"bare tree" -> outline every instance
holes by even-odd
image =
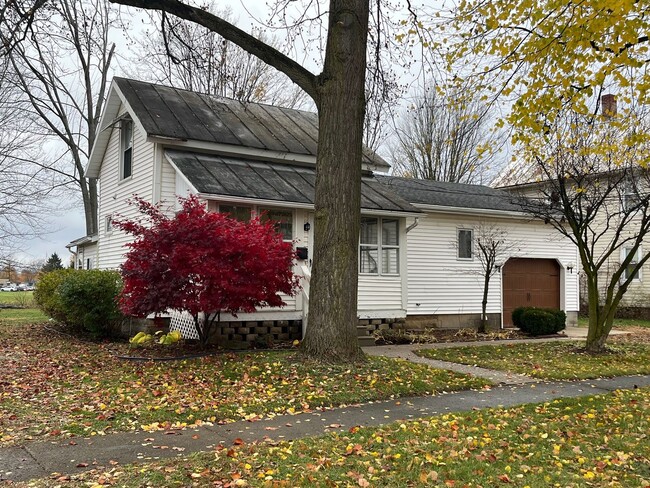
[[[500,271],[500,266],[514,254],[518,254],[521,247],[520,242],[514,240],[508,235],[508,231],[496,224],[486,223],[481,223],[476,227],[466,233],[463,237],[453,241],[452,246],[461,254],[475,257],[480,265],[480,269],[463,269],[463,272],[480,277],[483,281],[481,319],[479,323],[478,332],[483,333],[487,332],[488,321],[487,308],[491,278]]]
[[[32,125],[31,120],[23,115],[27,106],[20,100],[20,93],[13,84],[12,71],[7,65],[7,60],[3,58],[0,62],[0,133],[0,252],[5,253],[14,246],[16,239],[30,237],[46,233],[48,231],[44,216],[50,210],[45,203],[46,197],[57,193],[58,183],[51,175],[34,166],[33,161],[43,156],[39,149],[41,142],[30,133]]]
[[[198,24],[167,15],[151,13],[151,19],[154,24],[160,24],[162,28],[150,34],[138,37],[139,50],[136,65],[139,79],[146,79],[193,91],[236,99],[246,102],[260,102],[292,108],[299,108],[306,102],[306,94],[285,76],[257,57],[216,33]],[[281,50],[278,41],[259,29],[252,34],[261,41],[276,49]],[[230,23],[236,23],[230,7],[221,10],[215,9],[213,5],[209,10]]]
[[[650,157],[650,146],[637,134],[646,131],[647,117],[629,111],[625,113],[583,116],[570,112],[545,125],[545,134],[522,138],[525,143],[521,156],[527,163],[529,176],[539,182],[541,198],[531,205],[527,199],[522,201],[523,208],[548,223],[577,246],[588,291],[589,327],[586,349],[591,352],[603,351],[619,303],[644,264],[650,259],[650,249],[641,247],[650,229],[650,173],[645,165]]]
[[[12,22],[16,18],[6,18],[0,34],[2,43],[12,47],[5,52],[14,73],[14,86],[22,92],[22,100],[28,102],[26,114],[34,124],[30,126],[31,134],[42,139],[56,141],[65,148],[53,157],[32,161],[41,168],[52,172],[80,189],[84,206],[87,234],[97,232],[97,182],[85,177],[85,166],[97,133],[97,127],[102,110],[115,47],[109,40],[109,30],[114,23],[107,3],[102,0],[51,0],[37,11],[32,13],[23,30],[21,42],[15,42],[18,32]],[[18,7],[22,2],[14,2]]]
[[[398,122],[395,129],[396,141],[392,149],[392,161],[396,174],[422,179],[453,182],[472,183],[482,179],[494,158],[494,146],[498,144],[500,138],[490,131],[487,107],[472,97],[471,90],[458,90],[442,94],[435,86],[420,93]]]

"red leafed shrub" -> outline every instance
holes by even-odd
[[[116,227],[134,236],[136,240],[126,245],[129,249],[121,269],[124,285],[120,300],[120,307],[124,313],[135,316],[143,316],[171,309],[187,310],[193,317],[201,343],[206,344],[210,338],[212,325],[219,320],[220,313],[254,312],[258,307],[285,305],[278,293],[294,296],[299,287],[299,278],[292,273],[294,254],[292,243],[284,242],[271,221],[262,223],[257,217],[249,222],[241,222],[219,213],[209,212],[196,196],[179,199],[183,209],[172,217],[166,216],[159,207],[135,196],[132,202],[145,217],[143,221],[119,219],[113,223]],[[198,320],[201,313],[207,318],[202,326]]]

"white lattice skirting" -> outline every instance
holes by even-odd
[[[194,323],[194,320],[191,314],[186,311],[172,310],[170,313],[171,320],[170,321],[170,331],[178,330],[184,339],[199,339]],[[202,324],[201,316],[199,320]]]

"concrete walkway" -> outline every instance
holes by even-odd
[[[544,402],[565,397],[579,397],[610,392],[617,389],[630,389],[640,387],[650,387],[650,375],[566,382],[542,382],[523,376],[419,358],[412,351],[424,345],[411,346],[385,346],[365,349],[367,353],[407,359],[488,378],[500,385],[491,389],[438,394],[425,397],[412,397],[300,414],[293,416],[286,415],[255,422],[242,421],[225,425],[206,425],[196,428],[153,432],[130,432],[52,442],[34,441],[21,446],[0,449],[0,480],[20,481],[49,476],[53,473],[72,474],[88,469],[181,456],[194,452],[212,450],[219,444],[230,446],[240,442],[291,440],[304,437],[322,435],[329,432],[344,432],[355,426],[376,426],[400,420],[410,420],[450,412],[460,412],[493,407],[506,407],[527,403]],[[426,347],[447,347],[460,345],[456,344],[431,344]],[[504,341],[493,341],[485,344],[503,344]]]
[[[364,352],[369,355],[404,359],[416,363],[425,364],[436,368],[450,370],[483,378],[497,384],[514,385],[519,384],[534,383],[539,380],[521,374],[492,370],[479,367],[426,358],[416,355],[414,351],[425,349],[449,348],[467,346],[497,346],[507,344],[550,342],[572,340],[585,340],[587,336],[587,328],[575,327],[567,327],[560,336],[540,339],[524,339],[463,342],[447,342],[423,344],[388,345],[363,348]],[[626,335],[626,331],[611,331],[609,335]]]

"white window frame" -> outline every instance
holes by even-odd
[[[473,261],[475,253],[474,246],[474,228],[459,227],[461,228],[457,228],[456,237],[456,246],[457,252],[456,259],[462,261]],[[460,253],[461,251],[461,245],[460,238],[461,232],[470,232],[470,257],[461,257]]]
[[[278,211],[290,213],[291,235],[290,239],[283,236],[284,242],[293,242],[296,233],[295,216],[295,211],[292,209],[284,207],[279,207],[257,206],[256,209],[256,215],[260,215],[264,212]]]
[[[367,276],[389,276],[393,277],[400,276],[401,269],[400,260],[400,249],[401,245],[400,232],[400,222],[398,217],[379,217],[362,215],[361,219],[373,219],[377,221],[377,244],[361,242],[361,234],[359,239],[358,252],[359,266],[358,271],[360,275]],[[384,220],[395,220],[397,223],[397,245],[389,245],[383,244]],[[383,249],[393,249],[397,251],[397,271],[394,273],[384,272],[383,253]],[[377,272],[366,272],[362,271],[362,253],[364,249],[369,251],[373,250],[377,250],[376,268]]]
[[[641,246],[638,247],[636,254],[636,259],[633,259],[629,266],[635,265],[638,261],[639,257],[643,255]],[[621,250],[621,264],[625,260],[631,248],[623,247]],[[642,266],[637,271],[636,276],[630,282],[642,282]],[[627,273],[628,269],[627,267],[623,269],[623,273],[621,276],[621,282],[625,282],[628,278]]]
[[[626,181],[624,185],[623,194],[622,192],[621,200],[622,212],[624,213],[629,212],[628,205],[628,201],[631,201],[635,206],[639,201],[639,196],[635,188],[634,183]]]
[[[131,179],[133,176],[133,163],[134,159],[133,154],[134,126],[133,120],[129,117],[123,117],[120,123],[120,181]],[[129,155],[129,173],[127,176],[125,169],[127,151]],[[125,135],[127,126],[130,126],[130,136],[128,139]]]
[[[110,214],[105,216],[104,223],[104,227],[105,233],[106,235],[110,235],[113,231],[112,219],[112,215]]]
[[[244,208],[250,210],[250,219],[254,218],[255,216],[259,216],[265,211],[282,211],[291,213],[291,217],[290,221],[292,238],[288,239],[284,238],[284,242],[292,242],[296,237],[296,214],[295,209],[285,207],[281,207],[250,205],[243,205],[235,203],[221,202],[217,206],[218,212],[223,213],[228,212],[228,210],[224,210],[224,207]]]

